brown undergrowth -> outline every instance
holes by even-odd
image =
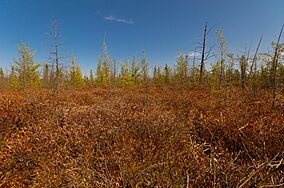
[[[7,187],[270,187],[284,185],[284,117],[283,108],[270,109],[270,96],[264,92],[260,92],[256,98],[252,97],[249,93],[242,93],[236,89],[229,92],[216,92],[203,89],[189,89],[185,90],[169,88],[135,88],[131,89],[98,89],[82,91],[64,91],[56,95],[48,91],[0,92],[0,187]]]

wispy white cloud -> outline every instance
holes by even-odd
[[[201,53],[199,52],[190,51],[190,53],[189,51],[187,55],[190,57],[195,57],[193,56],[197,57],[201,56]]]
[[[132,20],[127,20],[122,18],[118,18],[113,16],[107,16],[103,18],[106,19],[104,20],[115,22],[126,24],[133,25],[134,23],[134,21]]]

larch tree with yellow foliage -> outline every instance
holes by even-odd
[[[79,64],[77,64],[76,59],[74,53],[72,53],[72,63],[70,73],[70,82],[72,87],[75,88],[80,88],[84,86],[84,81],[81,70]]]
[[[15,65],[12,66],[12,73],[10,79],[10,86],[11,86],[16,89],[35,88],[39,87],[40,85],[40,81],[39,72],[37,72],[37,69],[42,65],[39,63],[35,63],[34,61],[34,57],[36,53],[35,51],[31,51],[29,47],[27,47],[25,43],[20,44],[22,45],[18,45],[19,54],[19,58],[15,60]]]

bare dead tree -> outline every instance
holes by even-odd
[[[257,58],[258,52],[262,42],[263,37],[262,35],[260,39],[254,55],[250,68],[249,74],[248,76],[248,80],[251,80],[251,78],[253,79],[251,85],[252,83],[252,87],[254,96],[256,95],[256,78],[257,74],[256,76],[257,72]]]
[[[281,38],[284,27],[284,23],[281,28],[275,48],[274,54],[272,62],[271,73],[272,89],[272,98],[273,96],[272,103],[272,107],[276,106],[275,105],[276,93],[277,86],[276,75],[278,64],[279,59],[280,43]]]
[[[207,41],[207,36],[214,27],[214,26],[210,29],[208,31],[208,23],[206,22],[204,29],[203,41],[202,46],[202,54],[200,66],[199,79],[199,84],[201,85],[203,84],[204,74],[205,66],[205,62],[208,58],[212,57],[210,56],[212,51],[214,47],[214,45],[209,48],[209,49],[206,53]]]
[[[206,22],[204,30],[203,42],[202,53],[201,61],[200,66],[199,81],[200,86],[202,83],[203,85],[203,74],[205,61],[205,57],[206,43],[207,27],[208,26],[207,23],[208,22]]]
[[[59,23],[55,19],[51,21],[51,26],[50,30],[47,34],[47,35],[49,39],[49,43],[50,47],[49,56],[48,58],[51,65],[53,68],[55,65],[55,69],[54,82],[52,86],[52,88],[56,90],[58,92],[62,80],[61,76],[62,77],[60,68],[62,65],[61,61],[64,57],[59,52],[62,47],[63,46],[61,41],[62,37],[59,31]]]

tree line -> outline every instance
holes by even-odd
[[[58,23],[54,20],[51,25],[51,30],[48,35],[50,42],[49,63],[35,62],[34,57],[37,54],[33,51],[24,43],[18,45],[19,56],[15,61],[8,72],[4,73],[3,68],[0,68],[0,84],[2,88],[18,89],[35,88],[44,88],[56,90],[70,88],[85,88],[113,86],[122,87],[127,87],[141,85],[172,85],[184,87],[197,86],[206,86],[218,89],[233,87],[238,87],[244,90],[249,89],[255,92],[258,89],[266,89],[270,88],[274,96],[279,91],[284,93],[284,66],[283,62],[284,50],[284,45],[281,41],[284,24],[276,42],[272,42],[271,52],[265,53],[259,51],[262,41],[262,36],[260,39],[255,52],[252,56],[249,49],[242,54],[238,55],[229,52],[222,30],[218,29],[216,32],[218,53],[212,54],[213,47],[208,45],[208,41],[207,37],[213,29],[208,29],[207,22],[205,25],[202,42],[200,44],[200,52],[197,48],[194,53],[190,55],[179,52],[176,63],[172,66],[168,65],[154,65],[151,69],[144,50],[140,58],[134,57],[130,60],[120,61],[113,60],[108,53],[105,39],[102,45],[102,53],[98,58],[96,68],[89,70],[89,74],[83,74],[73,52],[71,62],[66,69],[63,65],[63,57],[60,52],[62,45],[60,41],[61,36],[58,30]],[[208,59],[213,56],[218,60],[209,68],[205,66]]]

